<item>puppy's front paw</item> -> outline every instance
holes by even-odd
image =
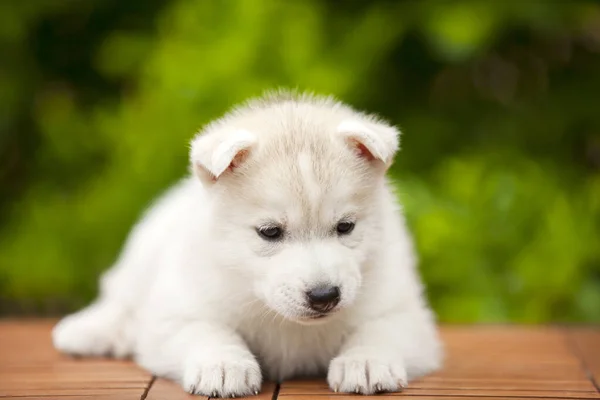
[[[393,359],[377,354],[370,354],[367,352],[351,352],[353,353],[343,354],[332,360],[329,367],[328,378],[328,382],[331,389],[337,392],[355,393],[367,395],[384,392],[392,392],[401,391],[407,384],[407,374],[402,361]]]
[[[193,394],[215,397],[240,397],[258,394],[261,387],[262,379],[260,367],[255,359],[245,356],[237,357],[230,355],[223,355],[219,358],[209,359],[204,358],[197,361],[192,360],[187,364],[184,372],[183,383],[184,388]]]

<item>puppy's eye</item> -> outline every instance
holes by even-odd
[[[341,235],[346,235],[352,232],[355,226],[355,223],[347,221],[343,221],[339,222],[336,228],[337,233]]]
[[[264,239],[270,241],[276,241],[281,239],[283,235],[283,230],[281,227],[275,226],[265,226],[263,227],[257,228],[257,233]]]

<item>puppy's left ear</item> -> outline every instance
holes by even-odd
[[[346,140],[349,145],[353,147],[358,155],[370,162],[382,163],[386,171],[390,167],[399,148],[399,138],[400,132],[395,128],[382,122],[365,120],[348,119],[341,122],[338,126],[337,130]]]
[[[239,129],[223,130],[216,129],[208,132],[197,135],[192,141],[191,146],[190,159],[193,171],[197,177],[201,180],[204,185],[209,185],[214,183],[227,173],[231,173],[241,165],[246,159],[250,151],[256,144],[256,135],[246,130]]]

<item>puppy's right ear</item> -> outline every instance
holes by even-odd
[[[190,159],[194,173],[206,186],[212,184],[225,174],[233,171],[243,163],[256,142],[256,136],[252,133],[248,131],[239,129],[233,129],[226,131],[213,131],[197,135],[192,141],[191,146]]]
[[[395,128],[385,123],[366,120],[359,120],[350,119],[342,121],[337,128],[339,134],[343,135],[361,157],[369,161],[376,161],[382,164],[386,170],[390,166],[399,147],[399,138],[400,132]]]

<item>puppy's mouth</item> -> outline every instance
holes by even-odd
[[[308,310],[297,318],[298,323],[310,324],[324,322],[331,318],[335,314],[336,314],[339,309],[338,307],[330,310],[326,312],[320,312],[312,310]]]
[[[316,313],[314,314],[309,314],[304,317],[303,318],[303,319],[314,320],[320,320],[328,317],[329,315],[330,317],[330,313]]]

